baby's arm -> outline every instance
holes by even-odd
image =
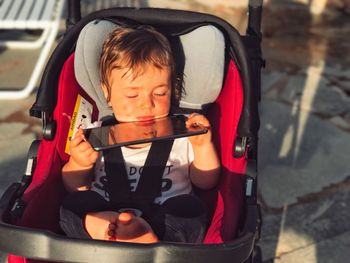
[[[194,160],[190,167],[190,177],[193,184],[198,187],[202,189],[209,189],[213,187],[218,183],[220,172],[220,161],[216,152],[215,147],[211,139],[211,135],[210,124],[208,120],[205,116],[198,114],[191,114],[188,119],[186,123],[187,127],[189,127],[197,125],[201,125],[209,129],[206,134],[194,136],[189,137],[194,153]]]
[[[62,171],[62,176],[64,185],[67,191],[71,192],[89,190],[93,176],[92,172],[93,166],[98,158],[98,154],[85,139],[82,129],[79,129],[77,133],[71,142],[70,147],[70,151],[71,155],[68,162],[63,166]]]

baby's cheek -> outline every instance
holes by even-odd
[[[124,116],[128,116],[132,115],[135,111],[134,109],[135,107],[131,104],[122,104],[124,105],[120,105],[120,107],[118,107],[117,111],[118,115]]]
[[[169,112],[170,108],[170,99],[165,99],[163,100],[159,100],[157,106],[158,106],[157,109],[158,112],[163,114],[167,114]]]
[[[122,112],[127,115],[131,115],[131,114],[135,113],[135,106],[131,103],[127,104],[125,104],[122,109]]]

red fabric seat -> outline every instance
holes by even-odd
[[[233,157],[234,141],[243,103],[243,90],[240,75],[233,61],[230,61],[222,90],[216,102],[210,107],[208,114],[212,127],[214,139],[222,164],[221,182],[217,189],[199,193],[208,205],[212,216],[211,223],[203,243],[223,243],[234,239],[243,216],[243,202],[244,198],[243,187],[246,160],[245,156],[238,158]],[[65,192],[60,175],[63,164],[67,161],[69,156],[64,152],[76,100],[78,93],[94,105],[93,101],[89,98],[76,81],[74,71],[74,54],[72,54],[65,63],[60,76],[57,105],[54,112],[54,118],[57,123],[57,132],[53,141],[42,140],[39,148],[37,164],[32,183],[24,193],[23,198],[27,205],[22,218],[13,224],[34,228],[49,230],[62,235],[59,225],[59,207]],[[35,262],[35,261],[11,255],[9,259],[9,263],[26,262]],[[91,117],[95,120],[97,115],[96,106]]]

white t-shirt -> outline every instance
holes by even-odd
[[[188,140],[188,138],[180,138],[175,140],[165,168],[162,180],[162,191],[161,196],[157,197],[154,201],[155,204],[161,204],[169,198],[183,194],[189,194],[193,190],[189,176],[189,167],[194,158],[193,150],[191,144]],[[121,147],[125,163],[126,170],[131,187],[131,191],[135,191],[147,156],[150,149],[150,146],[138,149],[133,149],[125,147]],[[108,194],[105,190],[105,185],[108,184],[104,164],[104,159],[101,153],[95,165],[95,178],[91,190],[98,192],[101,195],[107,200],[109,200]]]

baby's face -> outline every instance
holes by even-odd
[[[164,117],[168,115],[170,107],[171,89],[170,70],[167,68],[160,69],[150,64],[145,64],[137,77],[134,76],[133,71],[128,68],[118,69],[112,70],[109,81],[111,88],[111,95],[109,103],[113,110],[116,119],[120,122],[143,121],[150,121],[156,118]],[[104,92],[106,96],[106,88],[103,86]]]

